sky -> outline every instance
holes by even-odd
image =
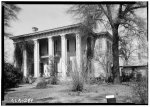
[[[11,28],[9,29],[9,33],[10,32],[15,36],[23,34],[30,33],[32,32],[32,27],[38,27],[39,31],[43,30],[47,30],[48,29],[60,27],[77,23],[76,21],[71,14],[67,14],[66,12],[71,5],[63,5],[55,4],[57,5],[51,4],[43,4],[41,5],[37,4],[33,5],[29,4],[20,4],[22,5],[17,5],[22,9],[19,13],[18,16],[18,20],[11,22]]]
[[[74,15],[69,14],[68,15],[66,11],[72,6],[68,4],[65,5],[61,4],[27,4],[19,4],[21,5],[17,5],[21,8],[21,10],[18,14],[18,20],[14,21],[11,22],[11,28],[9,28],[9,32],[13,34],[15,36],[30,33],[32,32],[32,27],[36,27],[40,30],[39,31],[43,30],[47,30],[48,29],[60,27],[73,24],[76,23],[78,23],[73,16]],[[138,12],[139,16],[146,17],[147,17],[146,14],[148,12],[141,10]]]

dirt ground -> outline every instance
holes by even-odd
[[[72,92],[71,90],[72,86],[70,82],[67,83],[62,83],[58,85],[48,85],[47,88],[42,89],[38,89],[34,88],[34,85],[30,84],[25,84],[21,85],[17,88],[13,88],[9,91],[5,95],[4,99],[3,104],[8,103],[13,103],[15,100],[15,103],[19,103],[19,101],[23,101],[21,103],[27,99],[33,99],[28,102],[31,103],[107,103],[106,96],[107,95],[115,95],[117,103],[124,103],[125,99],[132,97],[133,93],[133,91],[132,87],[125,85],[114,85],[110,84],[92,85],[84,85],[84,91],[82,92]]]

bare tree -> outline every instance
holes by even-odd
[[[72,6],[69,10],[69,12],[74,14],[74,16],[78,16],[78,19],[87,27],[88,31],[94,32],[93,29],[97,28],[99,23],[100,23],[104,24],[106,28],[110,28],[111,29],[108,29],[112,31],[113,39],[113,43],[112,47],[113,53],[113,71],[114,83],[120,83],[120,79],[119,78],[120,74],[119,73],[119,48],[118,50],[119,44],[119,36],[118,31],[120,27],[123,27],[124,29],[128,29],[132,32],[134,33],[138,33],[141,30],[139,24],[142,20],[135,14],[135,12],[137,9],[146,8],[147,6],[147,2],[130,2],[130,4],[125,3],[121,2],[123,3],[109,4],[84,4],[76,5]],[[86,31],[85,34],[87,31],[86,29]]]
[[[137,50],[138,50],[136,46],[134,46],[134,44],[131,38],[123,38],[121,39],[120,40],[120,45],[119,52],[120,58],[121,58],[125,61],[125,65],[128,65],[129,63],[129,61],[132,57],[133,53]]]

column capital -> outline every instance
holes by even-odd
[[[80,38],[82,36],[78,33],[74,34],[76,35],[76,38]]]
[[[34,44],[38,44],[38,39],[35,39],[33,40]]]
[[[39,40],[40,39],[31,39],[35,42]]]
[[[53,36],[49,36],[46,38],[51,39],[53,38]]]
[[[65,38],[66,36],[66,34],[61,34],[61,36],[60,34],[61,38]]]

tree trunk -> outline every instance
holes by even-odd
[[[119,65],[119,49],[118,51],[119,41],[118,28],[118,27],[117,25],[114,29],[113,27],[113,47],[112,45],[113,51],[113,72],[112,70],[113,78],[113,82],[116,84],[120,83],[120,78]]]

